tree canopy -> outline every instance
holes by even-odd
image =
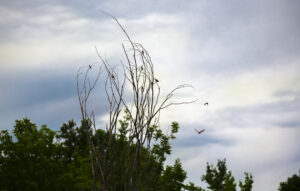
[[[26,117],[22,120],[16,120],[12,135],[6,130],[1,131],[0,136],[0,180],[1,190],[6,191],[31,190],[90,190],[100,185],[95,185],[94,177],[100,178],[99,174],[94,174],[92,166],[88,142],[85,130],[82,125],[78,127],[73,119],[61,126],[59,131],[54,131],[43,125],[39,128]],[[183,190],[196,191],[203,191],[205,190],[191,182],[184,184],[188,174],[183,168],[180,159],[176,159],[173,165],[164,165],[166,158],[171,152],[170,140],[175,139],[175,135],[178,131],[179,127],[178,123],[174,122],[171,126],[171,133],[166,135],[156,127],[152,128],[158,143],[152,147],[150,160],[147,160],[147,149],[142,147],[141,156],[141,173],[138,175],[140,179],[138,190],[158,190],[179,191]],[[202,180],[209,184],[208,189],[213,191],[225,190],[236,191],[236,185],[235,180],[230,171],[227,170],[226,163],[226,159],[218,161],[217,167],[207,164],[206,174],[202,176]],[[135,146],[134,145],[124,154],[126,155],[113,169],[109,168],[104,170],[113,172],[108,186],[109,190],[131,190],[127,186],[125,181],[130,170],[135,170],[130,168],[134,159]],[[110,151],[105,151],[98,147],[99,152],[109,158],[117,156],[124,151],[128,138],[129,137],[125,136],[128,123],[125,119],[120,121],[119,133],[113,138]],[[92,140],[97,145],[105,144],[105,130],[98,129],[96,132],[91,130]],[[251,190],[253,181],[251,174],[245,173],[245,178],[244,183],[240,181],[241,191],[247,190]],[[114,167],[108,164],[107,167]],[[133,177],[133,181],[137,177]]]
[[[0,159],[0,180],[1,190],[81,190],[90,186],[91,182],[90,163],[89,158],[86,157],[88,150],[86,146],[85,136],[77,126],[75,129],[75,121],[70,121],[63,125],[60,132],[56,132],[48,128],[44,124],[40,129],[28,119],[26,118],[22,120],[17,120],[13,132],[14,137],[10,135],[7,130],[1,131],[0,138],[0,148],[1,152]],[[63,138],[62,142],[59,141]]]
[[[55,132],[43,125],[40,129],[28,119],[26,118],[22,120],[16,120],[16,124],[13,131],[13,136],[6,130],[1,131],[0,138],[0,148],[1,152],[0,159],[0,180],[1,190],[91,190],[94,186],[93,178],[98,178],[99,175],[93,176],[93,171],[86,133],[82,126],[77,127],[75,122],[72,120],[62,125],[59,131]],[[173,123],[172,133],[168,136],[158,131],[155,139],[160,140],[159,144],[155,145],[151,152],[151,160],[146,162],[146,148],[143,148],[141,159],[142,158],[140,181],[142,186],[147,180],[147,189],[140,186],[138,190],[180,190],[184,185],[184,181],[186,178],[186,173],[182,168],[180,160],[176,160],[174,166],[168,166],[164,169],[163,165],[167,154],[171,154],[171,148],[169,142],[170,137],[175,138],[173,133],[177,132],[178,128],[178,123]],[[131,161],[134,160],[132,152],[136,150],[132,147],[123,159],[118,164],[114,169],[110,168],[104,170],[113,171],[109,188],[113,188],[113,190],[125,190],[127,185],[124,184],[130,169]],[[122,131],[115,137],[110,151],[105,151],[100,148],[94,148],[100,150],[99,153],[105,153],[107,158],[111,158],[118,153],[122,153],[126,144],[127,140],[124,135],[126,123],[125,121],[120,121]],[[93,142],[100,142],[105,140],[103,129],[95,132],[91,132]]]
[[[299,175],[295,174],[290,177],[289,176],[285,182],[281,182],[278,189],[280,191],[299,191],[300,189],[300,172],[299,170]]]

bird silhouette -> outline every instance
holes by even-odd
[[[115,78],[113,74],[112,73],[111,77],[113,80]]]
[[[198,131],[200,130],[195,129],[195,131],[199,134],[203,133],[205,130],[205,129]]]
[[[89,65],[89,69],[93,68],[91,67],[93,66]]]
[[[203,104],[205,105],[203,106],[208,106],[208,102],[207,102]]]
[[[158,83],[160,81],[157,79],[155,79],[155,82]]]

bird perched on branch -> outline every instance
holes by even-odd
[[[208,102],[207,102],[203,104],[205,105],[203,106],[208,106]]]
[[[89,66],[89,70],[90,69],[93,67],[91,65],[87,65]]]
[[[114,79],[115,79],[114,75],[112,73],[111,78]]]
[[[158,83],[160,81],[157,79],[155,79],[155,82]]]
[[[196,128],[195,131],[199,134],[203,133],[205,130],[205,129],[198,131]]]

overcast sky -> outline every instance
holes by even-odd
[[[76,96],[76,71],[81,66],[92,64],[98,61],[94,46],[115,65],[123,58],[121,43],[126,43],[126,38],[113,20],[99,10],[105,11],[117,17],[134,41],[143,44],[150,54],[163,91],[167,91],[179,84],[186,83],[192,84],[195,88],[181,93],[179,99],[199,98],[199,102],[189,105],[174,107],[163,113],[161,117],[161,127],[168,127],[172,121],[178,121],[181,127],[176,140],[172,142],[173,154],[167,162],[171,165],[175,158],[180,158],[189,175],[187,181],[193,181],[199,185],[204,186],[200,181],[200,176],[205,173],[206,162],[216,164],[217,159],[227,158],[228,167],[237,179],[242,179],[244,170],[254,174],[254,191],[275,191],[280,183],[300,169],[300,74],[300,0],[281,0],[251,1],[239,0],[217,1],[212,0],[186,1],[163,0],[143,1],[96,1],[38,1],[32,0],[16,1],[12,0],[8,1],[0,0],[0,129],[12,129],[15,120],[27,117],[39,125],[46,124],[52,129],[57,130],[63,122],[73,118],[80,122],[80,111]],[[103,119],[105,98],[100,88],[96,91],[93,107],[96,111],[99,119]],[[197,135],[193,128],[206,129],[203,134]],[[206,102],[210,102],[208,108],[202,105]]]

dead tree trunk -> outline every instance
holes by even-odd
[[[126,59],[124,63],[121,61],[123,72],[119,72],[107,62],[96,49],[100,61],[96,77],[92,81],[89,75],[91,71],[96,69],[96,66],[89,65],[78,70],[77,77],[77,89],[82,118],[83,126],[86,132],[89,145],[92,171],[93,172],[94,184],[93,190],[98,190],[109,191],[114,190],[117,186],[115,182],[116,170],[121,168],[126,177],[122,179],[125,190],[133,190],[137,191],[142,187],[148,187],[150,178],[145,177],[141,180],[142,175],[150,175],[150,171],[149,163],[151,155],[151,145],[153,138],[153,133],[152,126],[158,126],[160,112],[164,109],[172,105],[185,104],[195,102],[196,100],[185,102],[172,102],[171,99],[176,91],[183,88],[191,87],[190,85],[184,84],[178,86],[168,93],[166,97],[161,97],[161,89],[158,80],[155,75],[151,57],[141,44],[133,42],[125,30],[116,18],[111,16],[116,22],[122,30],[129,42],[129,49],[123,43],[122,46]],[[93,135],[92,128],[95,134],[97,130],[94,113],[93,111],[88,111],[88,100],[99,79],[100,75],[106,76],[104,82],[105,92],[108,103],[107,112],[108,110],[109,120],[106,125],[105,140],[95,142],[91,139]],[[126,136],[127,140],[126,144],[121,152],[117,153],[114,149],[118,132],[118,124],[124,115],[120,115],[123,109],[127,118],[128,124]],[[141,172],[141,152],[143,148],[147,148],[147,163],[146,168],[147,172]],[[132,160],[131,167],[119,167],[124,164],[130,154]],[[132,152],[132,148],[136,148],[136,152]]]

